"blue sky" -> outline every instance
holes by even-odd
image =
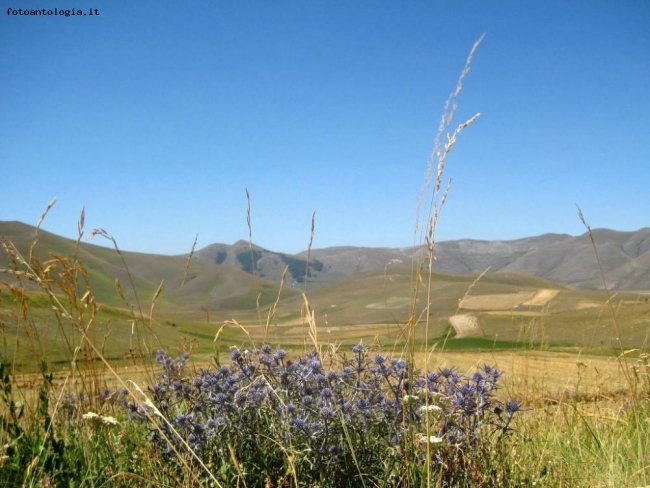
[[[253,241],[275,251],[297,252],[308,248],[311,213],[317,212],[314,245],[405,246],[413,244],[416,203],[444,103],[454,87],[472,44],[484,33],[459,101],[456,123],[480,112],[482,117],[462,134],[447,162],[444,179],[454,179],[438,228],[437,239],[511,239],[549,232],[583,234],[575,205],[580,205],[592,226],[632,231],[650,224],[650,1],[386,1],[354,0],[302,1],[76,1],[76,9],[98,8],[99,16],[27,16],[7,14],[7,9],[69,8],[57,1],[0,0],[0,165],[4,177],[0,220],[18,220],[34,225],[50,199],[58,197],[42,228],[74,239],[80,210],[86,208],[86,230],[105,228],[124,250],[172,254],[188,253],[197,232],[198,246],[247,239],[245,188],[250,191]]]

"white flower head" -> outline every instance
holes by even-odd
[[[423,433],[419,433],[418,435],[417,433],[417,438],[418,442],[425,444],[427,443],[432,444],[442,444],[444,440],[442,437],[434,436],[427,436]]]
[[[113,417],[107,416],[101,416],[94,412],[88,412],[83,414],[82,418],[86,420],[95,420],[100,422],[105,425],[116,425],[119,423],[118,420]]]
[[[106,425],[117,425],[119,422],[114,417],[106,416],[107,417],[102,416],[101,418],[101,422]]]
[[[420,412],[428,413],[426,412],[431,413],[442,412],[442,408],[436,405],[424,405],[419,408]]]
[[[409,404],[413,402],[418,400],[418,397],[414,395],[408,395],[408,394],[403,397],[403,401],[405,404]]]

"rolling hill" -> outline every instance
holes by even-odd
[[[168,314],[181,314],[185,310],[199,310],[203,307],[208,310],[254,310],[258,294],[262,305],[272,302],[277,296],[280,284],[262,279],[251,280],[251,275],[239,267],[225,263],[219,264],[193,259],[186,273],[187,258],[182,256],[168,256],[121,251],[84,242],[76,242],[39,229],[33,249],[33,256],[41,262],[64,268],[60,260],[77,256],[88,272],[88,279],[98,301],[113,306],[136,306],[136,296],[147,307],[162,282],[162,292],[156,301],[156,308]],[[35,228],[19,222],[0,222],[0,237],[13,244],[18,252],[25,257],[29,255],[30,248],[35,240]],[[9,255],[0,249],[0,268],[10,268]],[[120,283],[127,303],[117,293],[116,280]],[[10,274],[0,272],[0,278],[8,279]],[[288,289],[284,293],[290,295],[298,292]]]

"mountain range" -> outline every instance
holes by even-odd
[[[396,268],[412,268],[414,263],[422,263],[423,246],[396,248],[337,247],[306,251],[296,254],[277,252],[241,240],[232,244],[213,244],[195,251],[188,268],[188,255],[171,256],[121,251],[89,243],[82,238],[77,249],[77,242],[22,223],[0,221],[0,236],[5,243],[11,242],[18,252],[27,257],[36,236],[33,255],[43,261],[56,257],[77,255],[85,266],[96,297],[108,305],[124,305],[123,301],[115,292],[115,280],[119,280],[128,299],[134,300],[135,296],[152,297],[163,281],[165,289],[156,302],[156,307],[173,311],[182,308],[226,311],[249,309],[258,301],[262,305],[272,303],[278,295],[280,282],[285,269],[283,298],[297,298],[306,283],[312,291],[325,287],[330,289],[338,284],[350,292],[361,286],[370,275]],[[597,260],[589,235],[573,236],[562,234],[551,234],[506,241],[457,240],[436,242],[434,272],[450,274],[477,275],[487,270],[496,276],[519,274],[531,275],[563,286],[586,290],[602,289],[601,266],[609,290],[650,293],[650,227],[631,232],[597,229],[592,232],[598,254]],[[0,248],[0,280],[10,277],[1,268],[11,268],[10,255]]]
[[[598,255],[598,260],[588,233],[578,236],[548,233],[543,235],[513,240],[491,241],[464,239],[435,243],[435,272],[453,274],[478,274],[487,270],[491,273],[520,273],[532,275],[566,286],[582,289],[603,289],[602,269],[607,287],[612,290],[639,291],[650,290],[650,228],[644,228],[636,231],[626,232],[598,228],[592,231]],[[332,283],[342,278],[399,264],[408,266],[422,258],[424,251],[422,246],[396,248],[334,247],[310,250],[293,255],[273,251],[239,240],[233,245],[213,244],[199,250],[194,255],[195,259],[210,263],[231,265],[249,273],[255,272],[258,276],[278,282],[287,266],[287,282],[294,285],[302,284],[305,280],[314,285]]]

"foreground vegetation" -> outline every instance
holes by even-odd
[[[159,341],[146,319],[133,322],[139,353],[130,359],[130,367],[115,367],[89,339],[95,307],[91,294],[76,307],[60,308],[64,295],[51,294],[53,320],[84,321],[69,337],[68,369],[61,370],[38,353],[37,338],[32,345],[39,373],[23,373],[4,358],[0,363],[0,478],[3,486],[511,486],[644,486],[648,472],[650,393],[648,356],[635,349],[619,357],[595,356],[534,350],[491,349],[483,342],[483,353],[428,350],[417,347],[412,357],[405,342],[387,345],[359,343],[352,347],[318,340],[319,326],[305,321],[306,346],[285,350],[243,335],[228,352],[217,352],[212,359],[193,362],[185,344],[173,346],[174,356],[149,348]],[[80,263],[68,263],[64,274],[84,274]],[[30,327],[30,305],[24,304],[21,327]],[[15,287],[7,287],[16,301],[31,295]],[[5,349],[22,345],[5,343]]]
[[[560,296],[553,305],[538,304],[535,292],[525,296],[526,307],[504,318],[500,310],[489,309],[485,319],[492,333],[474,337],[464,329],[450,326],[449,313],[436,314],[435,296],[459,310],[458,297],[436,283],[434,268],[434,233],[447,192],[441,182],[445,160],[460,134],[476,117],[448,132],[458,97],[469,61],[443,117],[420,201],[432,201],[430,209],[418,209],[424,257],[409,269],[405,286],[407,313],[388,324],[367,324],[350,333],[331,317],[331,324],[319,322],[306,293],[290,292],[295,316],[284,316],[286,328],[275,327],[282,290],[257,289],[255,313],[244,321],[228,320],[215,328],[206,309],[203,326],[169,315],[157,320],[159,299],[164,301],[163,286],[138,286],[124,260],[115,282],[100,280],[102,297],[114,286],[110,307],[96,299],[94,270],[86,264],[80,243],[84,233],[82,212],[76,246],[65,254],[37,249],[37,237],[26,250],[5,239],[2,243],[9,265],[2,271],[0,299],[0,486],[82,487],[125,486],[403,487],[648,486],[650,474],[650,358],[646,353],[648,307],[627,297],[616,303],[606,290],[600,307],[570,310],[556,324],[544,314],[552,307],[566,307],[571,292]],[[480,297],[469,296],[484,284],[480,277],[470,280],[455,278],[465,289],[464,306],[470,311],[482,301],[494,304],[495,277]],[[503,294],[527,281],[522,277],[510,277],[511,283],[496,283]],[[114,253],[105,257],[118,264],[122,255],[116,244]],[[405,275],[393,277],[398,285]],[[92,232],[110,238],[104,231]]]

